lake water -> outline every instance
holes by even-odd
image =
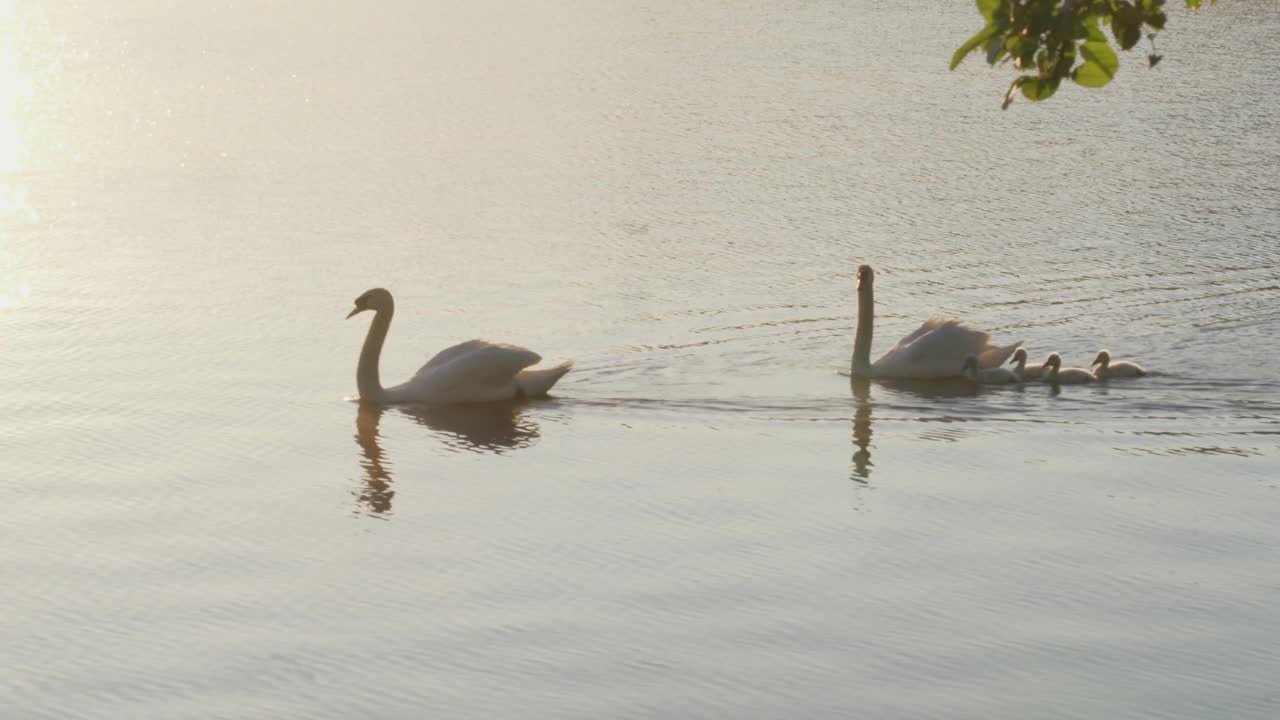
[[[1154,71],[1131,52],[1112,86],[998,110],[1010,73],[972,60],[948,74],[949,53],[980,24],[969,2],[272,2],[8,0],[0,3],[0,707],[12,718],[1276,718],[1280,709],[1280,100],[1280,9],[1274,2],[1225,2],[1194,15],[1174,9]],[[877,268],[877,355],[929,315],[948,314],[1081,366],[1103,347],[1156,371],[1144,380],[1088,387],[849,384],[856,266]],[[447,412],[363,411],[350,401],[367,315],[343,321],[354,297],[375,285],[393,290],[399,308],[381,364],[387,382],[406,378],[435,350],[478,335],[578,362],[549,401]]]

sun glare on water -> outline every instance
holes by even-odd
[[[21,306],[31,296],[31,288],[27,280],[21,276],[10,253],[10,230],[20,224],[36,221],[36,213],[30,202],[28,189],[23,179],[28,137],[27,117],[34,92],[34,85],[29,74],[24,71],[21,25],[17,9],[18,0],[0,0],[0,311]]]

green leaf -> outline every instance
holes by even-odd
[[[1104,38],[1100,41],[1089,41],[1080,45],[1080,52],[1085,62],[1074,70],[1072,74],[1073,81],[1080,85],[1087,87],[1102,87],[1108,84],[1114,77],[1119,68],[1119,59]]]
[[[1072,74],[1072,80],[1081,86],[1095,88],[1102,87],[1109,83],[1113,78],[1113,74],[1109,73],[1101,66],[1096,63],[1086,62],[1074,70]]]
[[[1010,34],[1005,37],[1003,46],[1005,50],[1015,57],[1020,57],[1023,51],[1024,42],[1022,37],[1015,34]]]
[[[1163,8],[1165,4],[1165,0],[1140,0],[1139,7],[1143,22],[1157,30],[1163,27],[1165,16],[1163,12]]]
[[[1104,85],[1111,80],[1119,69],[1119,61],[1118,57],[1105,40],[1099,42],[1089,41],[1080,45],[1080,52],[1086,64],[1095,64],[1106,76],[1106,80],[1096,87]]]
[[[951,59],[949,70],[954,70],[966,56],[976,49],[996,33],[996,29],[994,25],[989,25],[980,31],[965,42],[961,47],[956,50]]]
[[[1052,79],[1044,79],[1032,77],[1027,80],[1021,87],[1022,94],[1028,99],[1034,101],[1038,101],[1046,99],[1053,95],[1058,86],[1059,82],[1056,78]]]
[[[983,17],[989,21],[993,21],[996,14],[1001,4],[1001,0],[976,0],[976,5],[978,10]]]
[[[1085,24],[1087,29],[1087,40],[1094,41],[1106,42],[1106,37],[1099,25],[1099,17],[1096,15],[1091,15],[1086,18]]]
[[[1128,2],[1122,0],[1118,5],[1111,21],[1112,32],[1122,50],[1127,50],[1133,47],[1141,38],[1142,14],[1136,7]]]

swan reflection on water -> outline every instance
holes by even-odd
[[[358,405],[356,442],[362,453],[361,465],[366,476],[356,498],[366,513],[381,515],[390,512],[394,494],[392,464],[387,460],[378,427],[385,413],[406,416],[435,434],[447,450],[454,452],[492,453],[499,454],[532,445],[540,435],[537,423],[523,414],[523,409],[530,403],[502,402],[438,407],[398,406],[387,408],[364,403]]]
[[[871,420],[872,403],[870,397],[870,380],[862,377],[850,377],[851,391],[856,403],[853,421],[853,443],[858,448],[851,457],[854,465],[851,479],[861,484],[867,484],[870,476],[871,460],[870,446],[872,437]]]
[[[867,484],[874,465],[871,460],[872,426],[874,402],[871,389],[873,383],[890,396],[895,395],[931,401],[951,398],[976,397],[984,392],[983,386],[964,379],[942,380],[878,379],[874,381],[865,377],[849,376],[851,394],[855,402],[852,429],[852,441],[856,449],[852,457],[851,479],[861,484]]]

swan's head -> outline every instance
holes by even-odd
[[[390,292],[382,288],[377,288],[366,291],[354,300],[354,309],[347,315],[348,319],[361,312],[368,310],[380,311],[393,309],[394,303]]]
[[[1061,356],[1055,352],[1048,356],[1042,367],[1043,369],[1054,368],[1055,370],[1060,368],[1061,362]]]
[[[870,265],[864,265],[859,266],[856,277],[857,281],[857,290],[861,291],[872,289],[874,277],[874,272]]]
[[[1019,346],[1015,351],[1009,364],[1025,364],[1027,357],[1027,353],[1025,349]]]
[[[1102,350],[1097,355],[1095,359],[1091,365],[1101,365],[1104,367],[1108,366],[1111,358],[1108,350]]]

